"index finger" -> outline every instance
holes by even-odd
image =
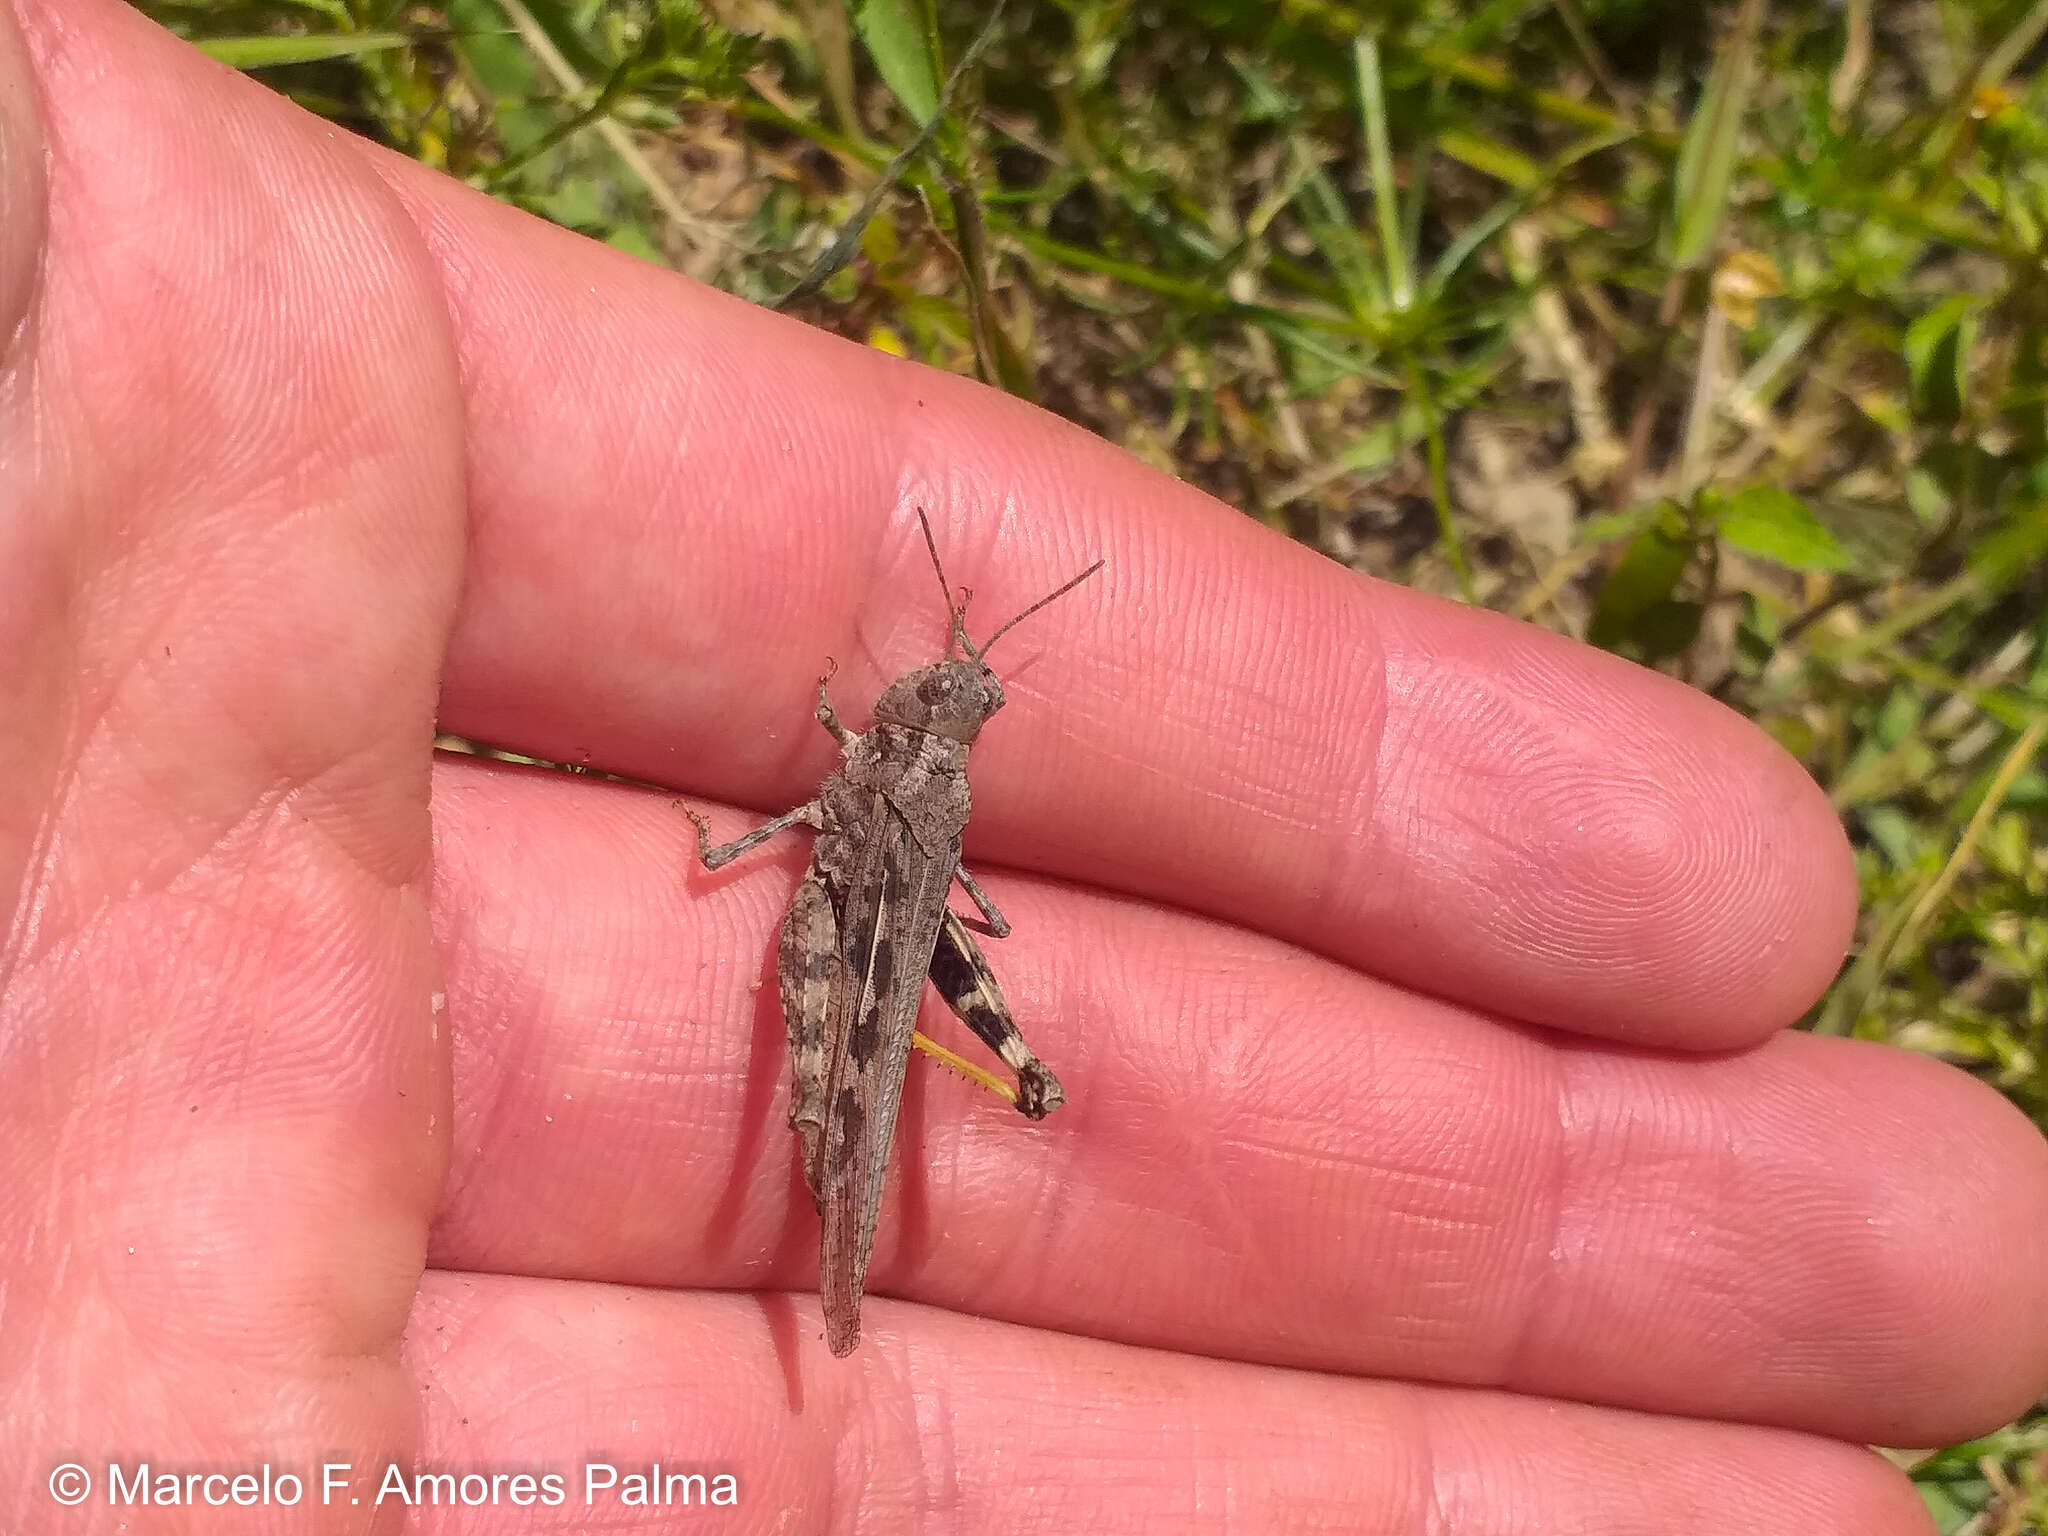
[[[1844,837],[1824,798],[1795,762],[1731,711],[1671,680],[1526,625],[1355,576],[1057,419],[980,386],[847,343],[547,227],[411,165],[383,161],[443,261],[463,357],[470,430],[472,557],[442,693],[447,728],[774,811],[811,794],[834,752],[808,719],[812,686],[831,655],[853,724],[884,680],[939,653],[946,627],[911,510],[929,508],[949,572],[993,623],[1101,556],[1108,569],[1003,644],[1011,707],[977,750],[971,853],[1229,917],[1421,990],[1533,1022],[1640,1042],[1715,1048],[1757,1039],[1796,1017],[1832,975],[1850,935],[1855,889]]]

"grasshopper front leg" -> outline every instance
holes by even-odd
[[[799,824],[819,828],[823,825],[820,801],[813,800],[726,844],[714,846],[710,843],[708,823],[695,812],[685,807],[684,812],[696,827],[698,857],[706,869],[715,871],[781,832]]]
[[[814,712],[814,717],[843,749],[856,738],[856,734],[843,726],[839,720],[828,696],[827,687],[836,672],[836,664],[831,666],[817,681],[817,702]]]
[[[948,909],[941,925],[929,972],[930,979],[950,1009],[996,1053],[1017,1077],[1017,1108],[1030,1119],[1042,1119],[1066,1102],[1064,1092],[1055,1075],[1037,1058],[1019,1032],[991,970],[968,929],[967,921]]]

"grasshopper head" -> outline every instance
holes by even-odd
[[[890,685],[877,700],[874,709],[875,720],[925,731],[966,744],[972,744],[986,720],[1005,703],[1002,687],[993,671],[977,659],[951,658],[909,673]]]
[[[948,612],[950,631],[945,659],[899,678],[878,698],[874,711],[876,721],[920,730],[970,745],[990,716],[1003,706],[1005,698],[999,679],[983,660],[986,650],[1014,625],[1073,588],[1102,567],[1100,560],[1008,621],[977,647],[965,632],[965,613],[970,594],[966,588],[957,604],[947,583],[927,517],[920,507],[917,516]],[[964,654],[953,656],[956,647]]]

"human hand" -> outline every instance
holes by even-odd
[[[51,1503],[54,1465],[293,1470],[308,1484],[297,1505],[152,1510],[160,1530],[396,1526],[381,1468],[565,1474],[561,1506],[420,1511],[422,1529],[588,1529],[585,1463],[733,1473],[744,1523],[873,1527],[1902,1532],[1927,1526],[1909,1486],[1852,1441],[1931,1444],[1999,1422],[2048,1380],[2048,1155],[2026,1122],[1965,1076],[1884,1048],[1778,1033],[1824,986],[1848,939],[1855,888],[1838,825],[1800,770],[1740,720],[1677,684],[1537,631],[1354,577],[1016,402],[809,331],[529,220],[307,118],[105,0],[23,0],[23,37],[0,28],[0,686],[0,858],[15,895],[0,977],[0,1410],[16,1453],[0,1529],[102,1530],[138,1511]],[[987,880],[1017,931],[992,954],[1026,1035],[1067,1084],[1070,1104],[1042,1126],[914,1064],[858,1355],[831,1361],[810,1296],[816,1231],[780,1118],[786,1055],[765,956],[801,848],[709,878],[689,868],[690,824],[663,795],[428,752],[434,726],[772,811],[810,793],[832,759],[808,699],[826,655],[851,724],[881,683],[944,642],[915,505],[983,614],[1005,613],[1099,555],[1107,570],[1005,647],[1009,704],[977,746],[970,854],[1032,873]]]

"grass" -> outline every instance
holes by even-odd
[[[1936,1055],[1975,1072],[2048,1127],[2048,274],[2048,0],[1736,1],[1711,13],[1635,0],[1475,0],[1467,5],[1013,0],[997,13],[927,0],[583,0],[246,0],[151,0],[150,13],[309,107],[552,220],[851,336],[1032,398],[1352,566],[1528,618],[1665,669],[1730,702],[1798,755],[1829,793],[1855,836],[1865,906],[1857,954],[1807,1023]],[[2048,1532],[2048,1417],[2038,1413],[1991,1437],[1911,1463],[1947,1532]]]

